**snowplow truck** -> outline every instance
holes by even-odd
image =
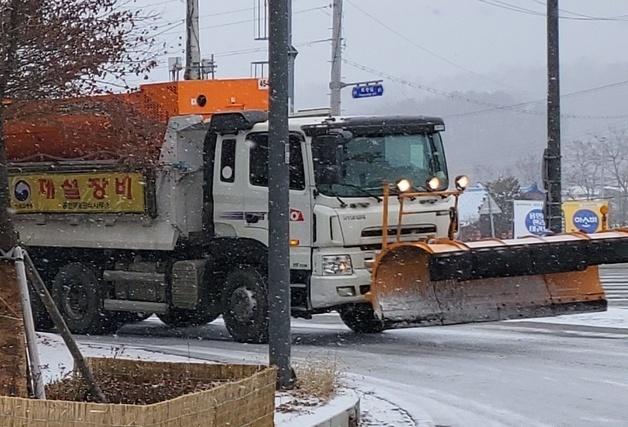
[[[267,87],[258,81],[224,82],[182,82],[142,87],[141,93],[114,100],[118,114],[94,113],[76,103],[45,109],[37,119],[18,118],[7,126],[8,153],[11,159],[10,186],[15,223],[71,330],[76,333],[101,333],[153,313],[170,326],[202,325],[222,315],[227,329],[236,341],[263,342],[267,339],[268,144]],[[291,117],[289,145],[290,232],[291,308],[293,316],[305,318],[335,309],[349,328],[360,333],[376,333],[392,327],[476,322],[605,310],[606,302],[595,265],[628,261],[628,231],[617,230],[590,235],[576,233],[544,237],[462,243],[455,240],[458,196],[468,183],[466,177],[449,178],[442,135],[446,127],[441,119],[421,116],[395,117],[336,117],[324,116]],[[40,327],[50,326],[48,319],[35,307]]]

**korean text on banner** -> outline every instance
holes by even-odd
[[[519,238],[532,235],[542,235],[546,232],[543,209],[545,203],[541,201],[514,200],[514,223],[513,238]]]
[[[574,232],[593,233],[603,231],[604,226],[603,221],[603,211],[608,212],[608,201],[567,201],[563,203],[563,210],[565,221],[565,232]]]
[[[9,182],[11,193],[11,206],[18,213],[143,213],[145,209],[145,179],[143,174],[135,172],[100,172],[94,173],[79,172],[75,173],[53,173],[11,174]]]

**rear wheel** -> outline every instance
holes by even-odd
[[[224,310],[223,317],[227,328],[232,337],[238,342],[255,343],[266,343],[268,339],[268,301],[266,281],[266,277],[254,268],[246,266],[233,271],[226,277],[222,300]]]
[[[345,325],[355,332],[358,333],[368,334],[379,333],[385,330],[385,326],[383,321],[377,318],[370,304],[357,304],[343,307],[340,311],[340,316]]]
[[[105,333],[117,329],[117,323],[106,316],[103,307],[103,299],[102,290],[95,269],[83,263],[77,262],[65,265],[61,268],[55,277],[53,285],[53,297],[70,331],[78,334]]]

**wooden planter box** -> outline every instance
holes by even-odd
[[[109,426],[180,427],[209,426],[213,427],[274,426],[274,400],[277,370],[266,366],[246,365],[151,362],[133,360],[104,359],[88,359],[95,372],[101,369],[107,370],[120,378],[140,378],[144,380],[162,377],[165,371],[175,378],[183,376],[206,381],[228,381],[212,389],[179,397],[171,400],[149,405],[103,404],[62,401],[46,401],[8,397],[0,397],[0,427],[94,427]]]

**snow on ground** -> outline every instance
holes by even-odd
[[[357,395],[353,390],[345,389],[337,392],[336,396],[321,406],[319,401],[313,399],[310,403],[319,406],[313,407],[308,407],[308,402],[301,400],[294,401],[295,398],[288,393],[279,393],[276,402],[278,407],[292,406],[296,402],[301,405],[288,412],[277,411],[275,415],[275,423],[277,427],[300,427],[313,426],[321,424],[340,413],[350,409],[355,403]],[[398,426],[403,427],[403,425]]]
[[[46,383],[59,379],[72,370],[74,365],[72,357],[60,336],[50,333],[38,333],[38,345],[40,353],[40,360],[42,364],[42,373]],[[126,345],[114,345],[80,344],[79,346],[82,352],[85,357],[105,357],[114,358],[137,359],[152,361],[179,362],[189,362],[191,359],[183,357],[152,352]]]
[[[277,393],[275,400],[277,425],[283,427],[301,427],[318,424],[338,412],[343,410],[345,406],[349,405],[354,392],[350,390],[346,390],[328,402],[323,402],[317,399],[304,399],[293,396],[288,393]],[[74,365],[72,357],[60,336],[50,333],[38,333],[38,344],[44,381],[48,383],[63,377],[71,371]],[[149,351],[134,346],[87,343],[83,343],[78,346],[85,357],[102,357],[132,359],[151,361],[211,363],[203,360]],[[250,363],[257,363],[255,360]]]
[[[566,315],[554,317],[550,317],[529,319],[525,319],[520,321],[571,325],[625,329],[628,329],[628,308],[611,307],[605,312],[599,312],[580,314]],[[512,322],[518,322],[521,320],[513,320]]]
[[[393,403],[379,396],[372,392],[360,392],[361,422],[361,426],[366,427],[413,427],[418,425],[413,418],[409,415],[407,411],[399,407]]]

